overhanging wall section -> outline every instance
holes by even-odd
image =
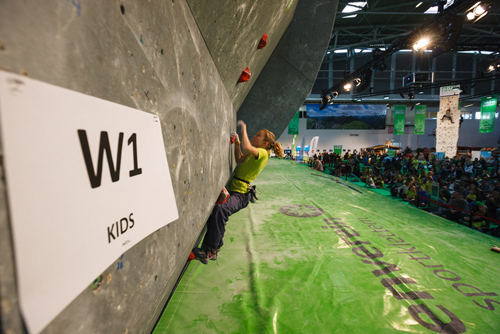
[[[194,0],[187,0],[203,37],[236,111],[240,107],[272,53],[293,17],[298,2],[304,0],[220,0],[216,1]],[[243,83],[238,83],[238,79],[247,66],[251,72],[250,81]],[[268,34],[267,46],[259,50],[258,46],[263,34]]]
[[[278,137],[287,126],[310,92],[314,83],[330,40],[337,8],[338,0],[299,0],[293,19],[250,92],[238,111],[238,119],[246,120],[249,133],[254,133],[266,127]]]

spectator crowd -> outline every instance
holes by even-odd
[[[343,155],[332,153],[325,153],[313,156],[309,163],[312,168],[336,176],[349,175],[365,183],[366,187],[385,189],[390,190],[392,196],[397,197],[427,211],[456,222],[495,236],[500,237],[500,152],[493,151],[490,159],[480,158],[471,159],[470,153],[458,156],[452,159],[447,158],[439,160],[427,150],[418,150],[414,152],[407,148],[404,153],[399,153],[390,158],[387,154],[377,154],[373,151],[347,151]]]

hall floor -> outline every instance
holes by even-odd
[[[227,226],[224,246],[220,251],[218,261],[204,265],[197,261],[191,262],[156,327],[154,333],[394,333],[400,332],[423,333],[500,333],[500,254],[491,251],[492,244],[500,245],[499,239],[470,229],[348,182],[315,171],[294,162],[272,158],[256,181],[259,201],[231,216]]]

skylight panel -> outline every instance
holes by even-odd
[[[365,6],[366,6],[367,2],[366,1],[363,1],[359,2],[351,2],[345,6],[345,7],[342,11],[342,13],[349,13],[359,11]],[[342,18],[353,18],[357,16],[357,14],[353,15],[345,16]]]
[[[438,6],[435,6],[431,7],[426,11],[423,13],[430,14],[437,14],[438,12]],[[448,8],[449,6],[453,4],[454,0],[447,0],[447,2],[444,6],[444,9]]]

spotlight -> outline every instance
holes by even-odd
[[[351,84],[349,83],[348,83],[343,86],[343,87],[346,92],[349,92],[351,88]]]
[[[415,97],[413,93],[411,91],[408,95],[409,100],[410,99],[414,99]]]
[[[480,5],[478,5],[474,10],[474,14],[477,16],[479,16],[486,12],[486,10]]]
[[[491,7],[487,7],[480,4],[482,3],[478,2],[476,4],[467,10],[466,18],[470,21],[474,20],[472,23],[476,22],[483,17],[488,14],[488,8],[492,8]]]
[[[400,95],[402,99],[403,98],[404,100],[405,97],[401,91]]]
[[[390,97],[388,96],[384,96],[385,101],[386,100],[390,99]]]
[[[419,91],[418,94],[422,95],[423,93],[424,95],[424,91]]]
[[[495,66],[492,64],[490,64],[487,70],[489,72],[491,72],[495,70]]]
[[[356,87],[357,87],[361,84],[361,80],[360,78],[356,78],[352,81],[354,82]]]
[[[427,38],[422,38],[413,45],[413,48],[417,51],[426,47],[429,43],[429,39]]]
[[[323,110],[331,100],[331,95],[327,95],[322,98],[322,102],[319,108],[319,110]]]
[[[361,102],[362,100],[362,98],[357,98],[356,100],[357,102]]]

